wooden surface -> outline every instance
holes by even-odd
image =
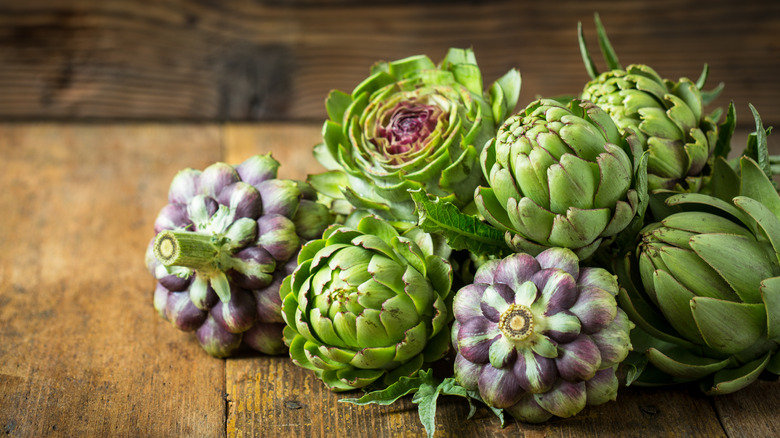
[[[170,179],[183,167],[202,168],[215,161],[239,162],[253,154],[271,151],[282,163],[281,176],[299,178],[320,169],[311,157],[310,147],[319,140],[318,124],[76,124],[0,124],[0,249],[0,435],[16,437],[63,436],[172,437],[408,437],[425,436],[414,407],[408,399],[389,407],[359,407],[337,401],[360,393],[332,394],[309,372],[295,366],[285,357],[243,356],[222,361],[203,353],[192,334],[180,332],[158,316],[151,305],[154,281],[142,262],[157,211],[164,205]],[[497,419],[483,408],[467,421],[468,408],[461,399],[443,398],[437,417],[438,437],[523,436],[527,437],[616,436],[775,437],[779,427],[780,382],[760,382],[736,394],[709,399],[691,388],[663,389],[621,388],[617,401],[587,409],[573,418],[533,426],[512,421],[502,430]],[[769,138],[774,153],[780,152],[777,139]],[[734,144],[743,145],[744,134]]]
[[[651,65],[665,78],[676,79],[683,76],[696,79],[705,63],[711,65],[710,85],[727,84],[718,106],[734,101],[739,113],[749,114],[747,104],[753,102],[769,125],[780,125],[780,81],[780,2],[773,0],[653,0],[601,1],[560,0],[552,2],[455,0],[383,1],[339,0],[190,1],[186,0],[0,0],[0,119],[200,120],[320,120],[325,116],[324,99],[330,89],[352,90],[368,73],[370,65],[379,59],[392,60],[424,52],[438,62],[450,47],[474,47],[486,81],[490,83],[513,66],[523,74],[521,106],[540,96],[578,93],[587,80],[577,44],[577,22],[582,21],[592,50],[597,53],[593,13],[599,12],[623,64],[642,63]],[[751,125],[750,116],[738,118],[742,127]]]

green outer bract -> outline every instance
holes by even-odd
[[[639,384],[657,384],[699,381],[703,391],[709,394],[722,394],[734,392],[750,384],[764,371],[780,375],[780,273],[780,198],[771,181],[754,160],[744,156],[740,161],[739,194],[719,197],[692,193],[675,195],[668,198],[666,203],[681,207],[684,211],[669,215],[660,222],[648,225],[641,234],[642,239],[634,258],[630,255],[618,263],[618,274],[626,288],[619,298],[621,305],[638,327],[632,338],[636,349],[644,352],[649,363],[637,380]],[[731,171],[723,160],[719,169]]]
[[[412,375],[424,364],[440,358],[449,348],[448,324],[452,317],[447,298],[452,285],[452,268],[445,258],[426,250],[415,242],[419,236],[402,235],[389,223],[374,216],[364,216],[355,226],[335,225],[326,230],[322,238],[305,245],[299,254],[297,270],[284,280],[280,292],[283,302],[284,338],[290,349],[290,356],[297,365],[312,370],[333,391],[343,391],[363,387],[377,381],[388,386],[400,377]]]
[[[473,201],[473,191],[483,180],[477,161],[485,142],[495,135],[497,126],[514,110],[520,91],[520,74],[513,68],[484,92],[481,74],[472,49],[451,49],[438,67],[427,56],[419,55],[391,62],[379,62],[371,70],[371,75],[348,94],[334,89],[325,101],[329,117],[323,127],[323,142],[315,147],[314,156],[330,171],[310,176],[309,181],[319,192],[334,199],[346,199],[355,207],[368,210],[387,219],[416,222],[417,216],[408,189],[419,189],[463,207]]]
[[[601,74],[585,86],[580,98],[592,101],[608,112],[622,132],[630,130],[636,133],[644,150],[648,151],[648,187],[651,191],[658,189],[699,192],[708,181],[712,167],[713,154],[718,140],[718,125],[703,112],[703,104],[700,89],[690,79],[682,78],[676,82],[663,79],[648,65],[630,65],[624,69],[614,69]]]
[[[490,187],[479,187],[475,194],[476,206],[488,222],[506,232],[507,243],[516,250],[536,254],[549,247],[563,247],[571,249],[582,259],[589,258],[601,244],[608,242],[629,225],[643,208],[642,165],[641,154],[633,136],[623,137],[608,114],[592,103],[574,99],[566,105],[554,100],[540,99],[532,103],[524,110],[507,119],[494,140],[488,143],[482,153],[482,167]]]

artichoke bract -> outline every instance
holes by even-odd
[[[638,378],[638,384],[667,384],[698,381],[703,391],[709,394],[723,394],[736,391],[750,384],[764,372],[780,376],[780,228],[780,198],[771,181],[754,160],[745,156],[740,160],[739,193],[721,197],[690,193],[671,196],[666,202],[684,209],[642,229],[635,255],[629,254],[617,270],[627,290],[620,297],[621,305],[638,326],[633,336],[636,348],[643,352],[647,363]],[[724,161],[722,169],[730,169]]]
[[[202,170],[184,169],[173,178],[168,195],[168,204],[162,208],[154,224],[156,234],[150,243],[146,256],[147,267],[158,281],[154,296],[154,305],[159,314],[181,330],[195,332],[202,347],[212,356],[227,357],[243,344],[266,354],[280,354],[287,351],[282,339],[283,322],[279,289],[283,279],[295,269],[297,253],[304,242],[318,237],[331,223],[330,214],[326,206],[317,202],[317,193],[305,182],[276,178],[279,163],[269,155],[255,155],[235,167],[219,161]]]
[[[310,176],[309,181],[318,191],[334,199],[346,198],[353,207],[367,210],[386,219],[416,222],[417,215],[408,189],[419,189],[462,207],[473,201],[473,190],[483,181],[479,166],[479,154],[487,140],[494,136],[498,125],[514,110],[520,91],[520,75],[514,69],[495,82],[488,91],[483,91],[482,75],[471,50],[451,49],[438,67],[427,56],[419,55],[391,62],[379,62],[371,70],[371,74],[349,94],[336,90],[330,93],[326,102],[329,119],[323,126],[323,142],[315,147],[315,157],[330,171]]]
[[[642,192],[637,145],[632,136],[623,136],[607,113],[591,102],[574,99],[566,105],[552,99],[540,99],[530,104],[522,111],[508,118],[482,152],[482,165],[489,187],[479,187],[475,194],[476,205],[480,214],[490,223],[506,233],[507,244],[516,251],[537,254],[549,247],[563,247],[571,249],[582,259],[588,258],[604,243],[609,241],[628,226],[640,210]]]
[[[633,64],[623,69],[618,62],[608,43],[602,46],[611,69],[598,75],[586,49],[581,51],[592,80],[585,85],[580,97],[595,103],[611,115],[621,132],[631,131],[636,133],[643,149],[648,152],[648,190],[664,189],[678,191],[699,192],[708,182],[711,175],[714,154],[718,140],[718,121],[703,112],[704,105],[717,96],[719,90],[708,92],[703,96],[701,89],[706,81],[706,66],[703,76],[695,83],[687,78],[681,78],[676,82],[664,79],[653,69],[647,65]],[[596,23],[601,39],[606,40],[606,35],[597,15]],[[580,32],[580,45],[584,47],[582,32]]]
[[[298,258],[299,267],[283,283],[280,293],[283,298],[284,335],[293,363],[311,370],[333,391],[351,390],[371,384],[390,385],[400,377],[413,375],[426,363],[439,359],[448,351],[451,314],[447,299],[452,285],[452,269],[446,258],[436,254],[432,238],[424,233],[400,234],[390,223],[373,216],[365,216],[356,221],[328,228],[320,239],[309,242],[302,249]]]
[[[514,254],[500,260],[489,260],[478,269],[473,283],[462,288],[455,295],[453,305],[455,320],[452,327],[453,343],[457,351],[454,367],[455,380],[462,386],[478,392],[483,401],[492,407],[506,409],[513,417],[526,422],[542,422],[554,416],[569,417],[578,413],[587,405],[598,405],[616,398],[618,386],[615,370],[631,349],[629,331],[632,326],[626,315],[617,305],[618,284],[615,277],[602,268],[580,267],[578,258],[571,250],[563,248],[549,248],[535,257],[522,253]]]

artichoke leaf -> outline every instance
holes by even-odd
[[[753,199],[764,205],[769,210],[774,214],[774,216],[780,218],[780,196],[769,178],[756,161],[748,157],[741,157],[740,164],[742,179],[740,187],[740,195]]]
[[[780,277],[771,277],[763,280],[760,286],[760,290],[766,310],[767,318],[767,338],[780,343]]]
[[[728,358],[720,360],[712,358],[698,356],[692,353],[687,349],[676,346],[672,346],[668,349],[664,350],[653,348],[648,349],[646,353],[650,362],[660,370],[672,376],[688,380],[697,380],[720,370],[727,366],[732,362]]]
[[[707,345],[721,353],[732,354],[739,352],[758,341],[761,337],[766,335],[767,314],[764,304],[739,303],[704,297],[695,297],[690,302],[690,308],[694,319],[704,341]]]
[[[770,360],[771,353],[766,353],[765,355],[738,368],[732,369],[725,369],[717,372],[713,377],[713,383],[708,387],[703,381],[701,386],[704,393],[708,395],[719,395],[732,393],[746,387],[755,381],[766,367]]]
[[[669,273],[663,270],[656,270],[653,274],[653,280],[659,306],[662,312],[671,325],[681,334],[687,339],[697,343],[703,343],[704,341],[691,311],[691,301],[696,295],[690,291]]]
[[[485,218],[489,223],[501,231],[509,231],[513,226],[506,207],[499,202],[492,188],[478,187],[475,192],[475,204],[481,216]],[[552,224],[552,220],[550,220],[550,227]]]
[[[344,390],[348,391],[357,388],[369,385],[383,376],[384,371],[380,370],[356,369],[351,367],[340,369],[335,371],[335,375],[340,385],[336,387],[335,381],[330,379],[323,374],[322,379],[327,384],[333,384],[336,391]]]
[[[741,196],[737,196],[733,201],[736,206],[740,208],[752,217],[757,223],[759,228],[763,230],[766,237],[769,241],[780,263],[780,217],[772,213],[766,205],[754,199]]]

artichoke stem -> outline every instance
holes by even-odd
[[[207,270],[215,266],[219,251],[213,240],[212,236],[189,231],[175,230],[163,230],[156,236],[153,247],[154,256],[165,266],[179,266],[191,268],[197,270]]]

